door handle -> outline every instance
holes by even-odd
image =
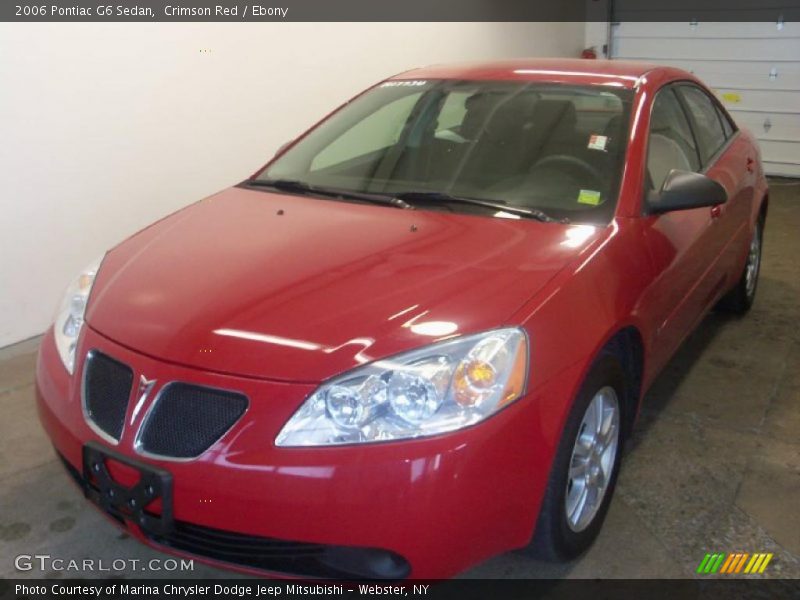
[[[715,205],[711,207],[710,212],[712,218],[715,219],[719,218],[722,214],[722,206],[720,205]]]
[[[747,157],[746,161],[746,165],[747,171],[752,173],[754,169],[754,166],[755,162],[753,158],[749,157]]]

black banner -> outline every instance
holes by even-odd
[[[387,583],[366,582],[362,583],[303,581],[275,581],[264,579],[211,580],[126,580],[116,579],[44,580],[0,580],[0,599],[35,599],[45,598],[83,600],[95,599],[136,600],[143,598],[167,598],[175,600],[218,600],[250,598],[297,600],[308,598],[356,600],[402,598],[417,600],[484,600],[491,598],[506,600],[530,600],[538,598],[553,600],[625,600],[629,599],[666,600],[744,599],[759,598],[780,600],[800,597],[800,580],[776,580],[742,579],[732,577],[727,579],[659,580],[464,580]]]
[[[181,22],[204,21],[233,22],[386,22],[399,21],[422,22],[488,22],[581,21],[671,21],[685,22],[700,21],[800,21],[800,0],[777,0],[767,3],[762,0],[404,0],[130,0],[121,1],[99,0],[4,0],[0,4],[0,21],[19,22]]]
[[[0,4],[0,21],[124,21],[147,22],[170,21],[228,21],[374,22],[411,21],[449,22],[522,21],[583,21],[586,13],[585,0],[405,0],[401,2],[374,0],[131,0],[106,3],[101,0],[59,0],[25,1],[3,0]]]

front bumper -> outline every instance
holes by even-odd
[[[492,555],[525,545],[531,537],[545,485],[563,410],[557,397],[572,397],[569,385],[543,387],[478,426],[433,438],[380,444],[315,448],[278,448],[273,444],[277,433],[314,387],[200,371],[159,361],[121,346],[87,327],[82,334],[74,376],[70,378],[57,355],[51,331],[42,342],[37,369],[37,400],[41,422],[73,475],[82,473],[84,445],[94,441],[118,454],[171,473],[173,517],[198,543],[181,547],[163,536],[154,536],[125,519],[125,524],[136,538],[160,549],[246,572],[273,572],[299,576],[331,575],[301,572],[282,563],[252,563],[209,551],[212,540],[196,534],[204,532],[227,543],[235,537],[339,548],[378,549],[411,565],[405,572],[412,578],[447,578]],[[250,398],[250,410],[219,441],[197,459],[177,461],[141,457],[133,445],[137,424],[130,401],[121,438],[115,446],[101,439],[84,419],[79,385],[86,353],[94,348],[132,367],[137,382],[140,375],[157,381],[151,397],[167,382],[181,381],[241,392]],[[356,562],[368,554],[354,552],[348,559]],[[264,550],[256,544],[251,554]],[[354,565],[353,575],[364,565]]]

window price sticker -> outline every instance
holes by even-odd
[[[590,136],[588,145],[588,149],[595,150],[605,151],[608,141],[608,137],[603,135],[598,135],[594,134]]]

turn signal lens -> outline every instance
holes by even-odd
[[[479,403],[486,391],[490,389],[496,382],[496,372],[492,365],[484,361],[474,359],[461,363],[458,367],[455,374],[453,383],[454,395],[455,400],[462,406],[473,406]]]
[[[517,399],[524,393],[528,366],[528,349],[527,345],[522,345],[517,353],[514,364],[505,387],[502,397],[499,402],[498,406],[501,407]]]

